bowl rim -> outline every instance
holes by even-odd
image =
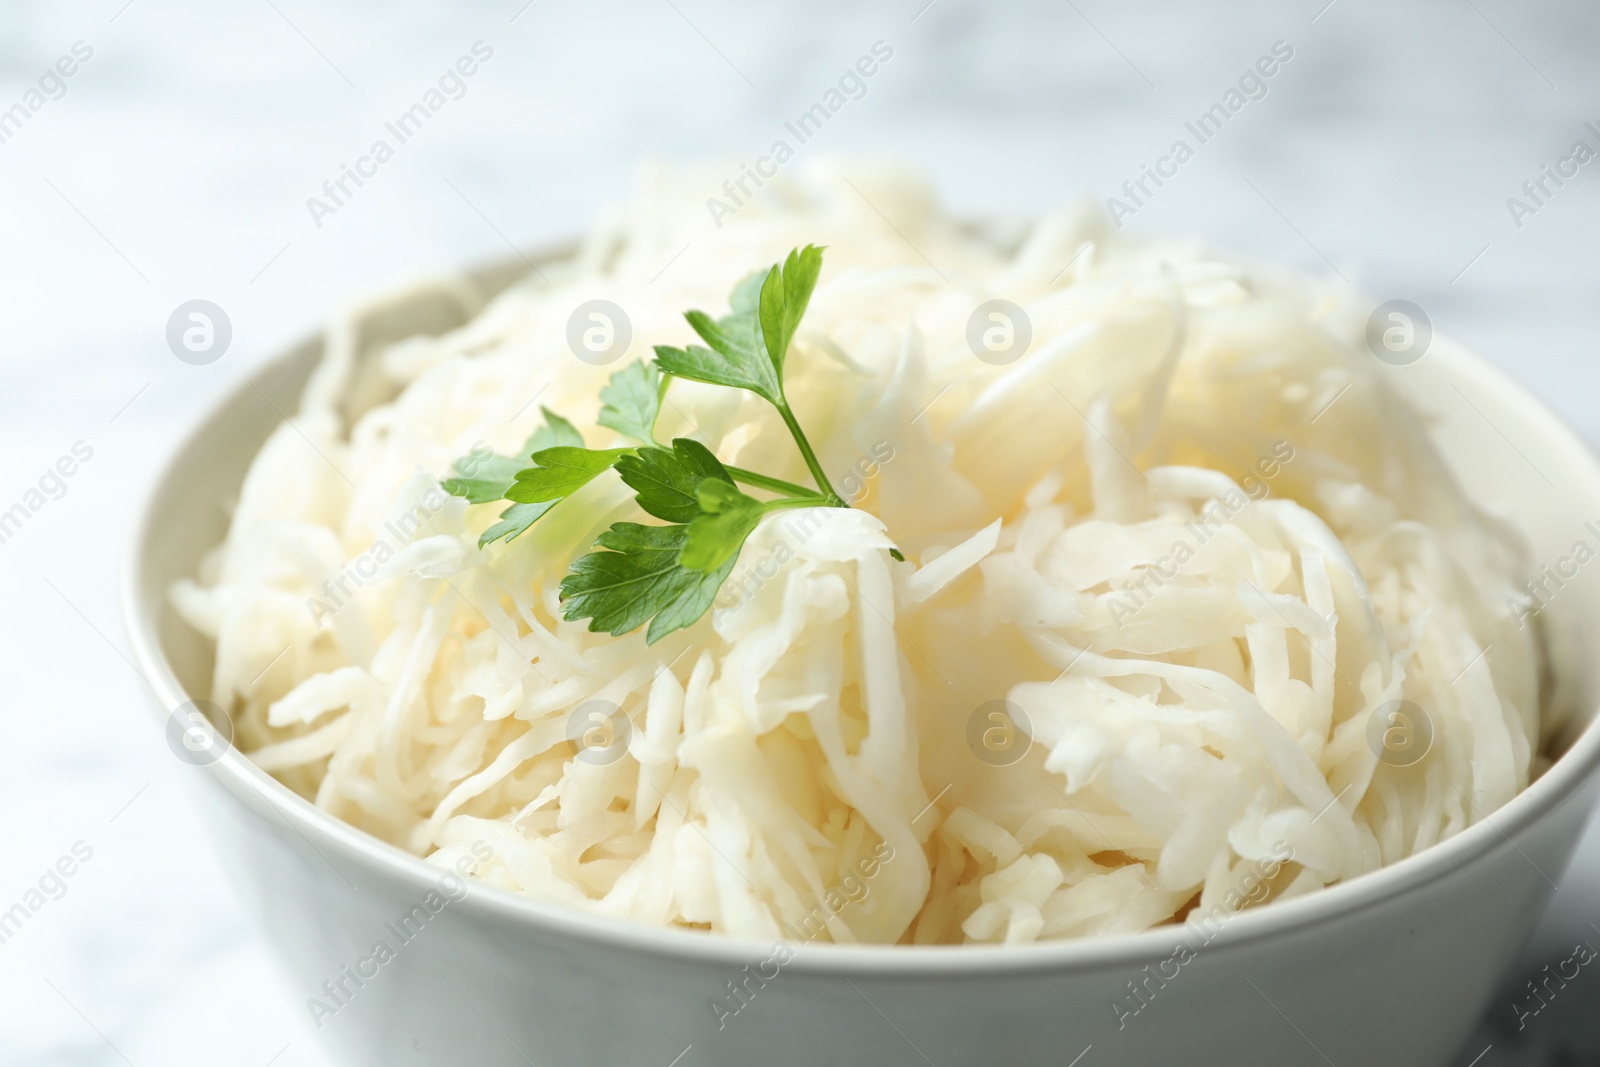
[[[1296,898],[1234,913],[1203,949],[1208,953],[1236,951],[1267,939],[1290,937],[1349,916],[1353,912],[1425,890],[1455,871],[1519,846],[1513,838],[1570,803],[1600,776],[1600,715],[1598,711],[1558,759],[1524,790],[1453,837],[1379,869]],[[876,976],[933,979],[950,976],[1002,976],[1137,966],[1166,957],[1193,928],[1169,924],[1130,934],[1046,940],[1020,946],[972,945],[909,946],[844,945],[780,939],[795,952],[784,969],[819,976]],[[192,697],[179,682],[160,643],[157,611],[143,611],[144,563],[163,523],[157,507],[166,495],[179,460],[195,450],[253,390],[318,339],[316,333],[257,362],[206,406],[148,476],[120,576],[122,616],[135,662],[149,688],[151,709],[160,723]],[[534,934],[690,963],[739,967],[772,954],[775,942],[648,925],[567,908],[470,880],[469,890],[451,911],[528,926]],[[342,874],[334,858],[390,880],[389,890],[422,896],[438,885],[441,869],[326,812],[287,788],[231,745],[218,760],[199,768],[259,817],[284,821]],[[1522,419],[1543,422],[1548,443],[1587,471],[1600,489],[1600,459],[1562,419],[1497,368],[1449,338],[1436,334],[1427,356],[1443,360]],[[1553,887],[1556,881],[1523,853],[1523,857]]]

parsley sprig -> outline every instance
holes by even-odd
[[[717,320],[698,310],[684,316],[704,345],[654,346],[655,360],[631,363],[613,375],[600,393],[599,424],[640,443],[635,448],[589,449],[569,422],[545,408],[545,425],[524,444],[522,459],[500,456],[463,458],[443,487],[475,504],[506,500],[512,504],[480,538],[480,547],[499,539],[514,540],[553,507],[609,469],[634,491],[639,509],[668,524],[613,523],[562,580],[559,590],[566,620],[590,619],[589,630],[621,635],[648,624],[648,644],[694,623],[706,613],[736,562],[742,546],[766,514],[784,508],[850,506],[836,493],[790,406],[783,384],[788,350],[807,308],[821,269],[823,249],[811,245],[791,251],[784,262],[745,278],[732,292],[729,314]],[[655,439],[655,425],[673,378],[750,391],[770,403],[785,423],[814,481],[815,488],[721,463],[707,447],[692,438],[678,437],[665,446]],[[741,490],[740,484],[777,497],[762,500]]]

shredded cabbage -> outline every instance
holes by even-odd
[[[918,180],[893,170],[826,167],[784,183],[713,230],[699,213],[704,175],[659,169],[573,256],[485,302],[468,279],[432,282],[352,310],[329,329],[326,354],[294,417],[266,441],[243,484],[227,538],[171,596],[179,612],[217,645],[212,698],[234,716],[237,743],[280,779],[338,818],[446,866],[479,841],[493,849],[477,876],[500,888],[608,916],[745,937],[876,943],[1005,943],[1139,931],[1239,897],[1281,899],[1362,874],[1451,836],[1514,796],[1538,768],[1541,650],[1511,608],[1525,567],[1516,544],[1465,501],[1415,413],[1385,383],[1359,340],[1364,310],[1352,294],[1178,244],[1124,237],[1087,209],[1044,218],[1015,246],[942,215]],[[631,359],[689,337],[684,308],[720,309],[741,276],[807,241],[829,245],[827,265],[789,363],[789,393],[828,471],[854,474],[856,509],[776,512],[751,538],[709,618],[652,646],[561,620],[556,584],[602,528],[639,515],[614,476],[601,477],[514,542],[476,545],[500,509],[443,495],[436,480],[475,445],[513,454],[550,406],[575,422],[592,448],[625,443],[594,423],[609,367],[576,360],[565,339],[572,308],[595,297],[616,302],[632,320]],[[727,390],[675,382],[661,436],[694,432],[729,462],[803,482],[807,474],[769,406]],[[1024,358],[1002,366],[976,358],[966,339],[974,308],[997,297],[1024,307],[1033,337]],[[371,316],[423,303],[456,309],[464,326],[391,344],[368,340]],[[1398,700],[1422,712],[1427,754],[1406,766],[1373,743]]]

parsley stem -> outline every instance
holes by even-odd
[[[822,493],[827,499],[827,506],[848,507],[840,496],[835,492],[814,452],[788,404],[786,397],[780,397],[779,402],[775,405],[790,431],[813,477]]]
[[[807,496],[787,498],[764,502],[763,507],[767,511],[790,508],[826,507],[834,506],[825,498],[813,493],[808,492]]]
[[[794,497],[810,497],[819,502],[825,502],[821,495],[815,491],[794,483],[737,467],[729,465],[724,469],[736,480],[758,488],[774,492],[789,494]]]

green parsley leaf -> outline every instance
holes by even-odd
[[[635,361],[614,374],[599,394],[603,404],[598,417],[598,423],[641,442],[653,442],[653,428],[659,412],[662,396],[662,374],[646,361]]]
[[[684,317],[710,348],[690,345],[687,349],[656,345],[657,365],[662,371],[701,382],[749,390],[775,404],[781,400],[781,384],[761,341],[759,317],[754,309],[745,307],[716,322],[702,311],[688,311]],[[748,278],[734,293],[743,306],[749,303]]]
[[[509,457],[493,453],[485,457],[474,453],[456,460],[453,466],[456,476],[445,480],[442,485],[446,492],[466,498],[470,504],[490,503],[502,499],[515,481],[516,475],[528,462],[533,452],[555,446],[583,446],[582,437],[569,421],[545,408],[545,424],[533,433],[524,444],[519,457]],[[500,532],[491,538],[488,532],[500,529],[501,524],[495,524],[480,540],[480,547],[506,534]],[[508,509],[501,518],[508,518],[514,509]],[[522,525],[511,537],[526,529],[528,525]]]
[[[692,345],[684,349],[660,345],[655,347],[657,368],[674,376],[705,383],[749,390],[773,403],[778,403],[777,386],[770,367],[764,354],[744,355],[754,349],[736,349],[740,354],[737,358],[729,357],[701,346]]]
[[[648,513],[669,522],[688,523],[702,512],[696,491],[706,479],[717,480],[732,485],[732,479],[723,466],[705,446],[690,438],[677,438],[672,443],[672,450],[656,447],[641,448],[636,454],[618,458],[616,468],[623,481],[636,491],[638,505]]]
[[[506,493],[506,499],[527,504],[558,501],[567,497],[604,471],[610,469],[619,457],[631,454],[631,449],[594,450],[569,446],[557,446],[533,453],[532,458],[535,465],[517,472],[515,482]]]
[[[715,322],[706,313],[699,311],[685,312],[685,317],[695,331],[714,351],[741,365],[747,363],[758,367],[761,350],[754,337],[749,331],[747,320],[744,316],[729,316]]]
[[[485,530],[478,541],[480,549],[502,537],[509,542],[524,532],[561,500],[606,468],[602,466],[593,474],[579,481],[575,475],[567,475],[575,482],[567,492],[534,501],[517,501],[501,513],[500,519]],[[546,424],[533,434],[525,447],[534,462],[538,464],[538,457],[548,452],[562,455],[574,452],[585,452],[582,437],[570,422],[545,408]],[[528,483],[521,478],[529,470],[539,468],[528,468],[516,472],[502,495],[506,497]],[[526,491],[528,495],[537,495],[537,491],[531,488]],[[613,450],[617,454],[627,454],[628,450]]]
[[[459,476],[445,479],[441,484],[447,493],[466,498],[469,504],[490,503],[501,499],[514,480],[521,463],[517,459],[494,454],[479,460],[471,456],[456,461],[455,468]]]
[[[523,456],[530,456],[534,452],[548,448],[561,446],[574,447],[582,447],[584,443],[583,437],[571,422],[545,407],[540,408],[546,419],[545,425],[536,430],[524,447]]]
[[[750,316],[754,317],[758,315],[759,309],[760,293],[769,271],[757,270],[750,273],[736,285],[730,296],[730,318]]]
[[[697,486],[697,497],[702,513],[691,521],[680,562],[686,569],[707,573],[714,572],[736,558],[744,543],[759,523],[766,509],[761,502],[744,494],[731,483],[708,477]]]
[[[689,530],[686,525],[649,526],[631,523],[615,523],[596,540],[600,550],[581,557],[561,583],[560,592],[566,620],[590,619],[589,631],[623,635],[650,621],[646,639],[651,644],[672,632],[690,626],[706,613],[735,562],[731,557],[719,568],[709,573],[690,570],[678,563]]]
[[[782,376],[787,349],[809,304],[821,267],[823,248],[810,245],[791,251],[784,263],[746,277],[735,287],[730,300],[731,314],[716,322],[702,311],[687,312],[686,319],[710,349],[696,346],[684,349],[656,345],[656,365],[666,373],[706,383],[746,389],[779,406],[783,403]]]
[[[764,351],[759,314],[760,289],[765,280],[766,272],[756,271],[736,285],[730,296],[730,313],[717,321],[717,326],[723,334],[739,345],[758,353]]]
[[[532,504],[520,503],[514,504],[501,513],[500,519],[485,530],[478,541],[481,548],[503,537],[509,542],[524,532],[555,505],[559,501],[546,501]]]
[[[764,342],[778,379],[781,384],[787,350],[807,308],[821,269],[823,249],[809,244],[804,249],[792,249],[781,268],[775,265],[769,272],[762,285],[759,297],[759,319]]]

